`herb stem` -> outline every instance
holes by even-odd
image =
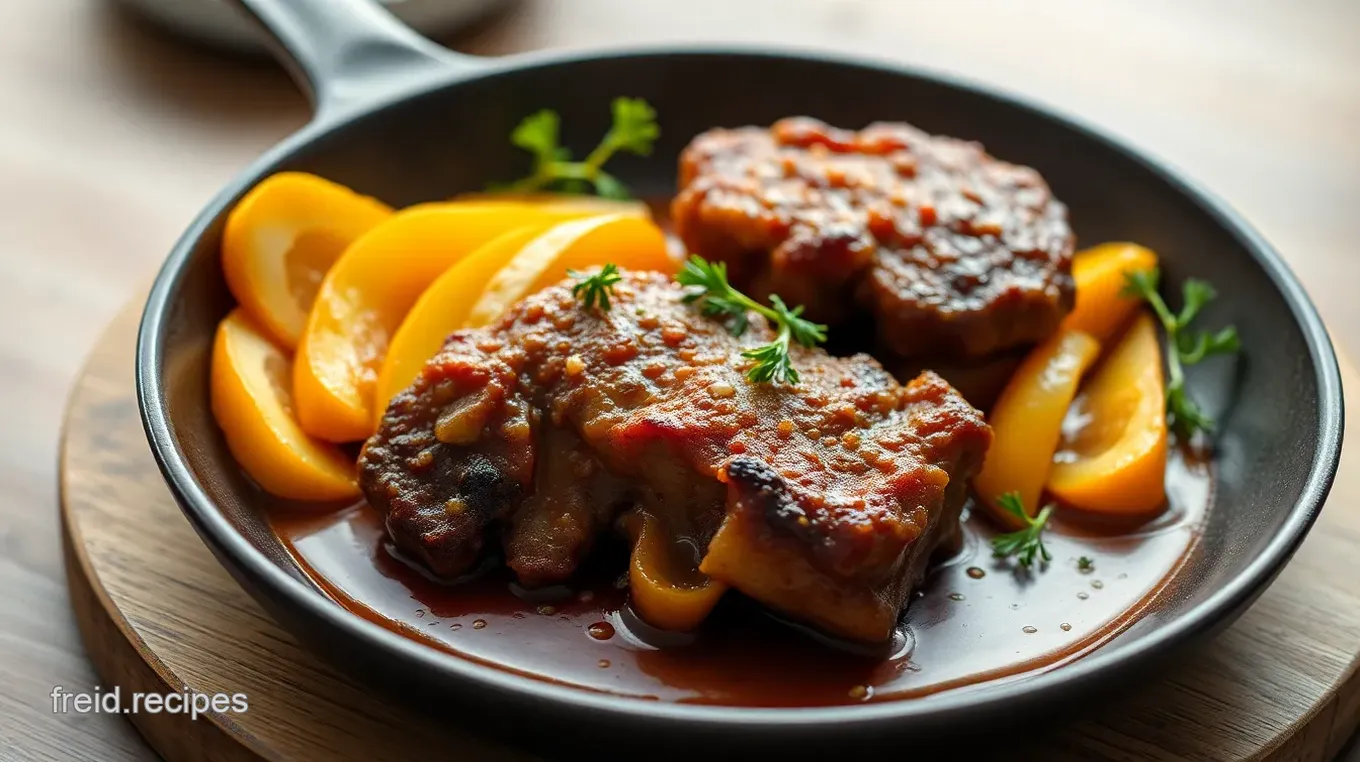
[[[513,192],[523,192],[547,189],[570,192],[579,192],[591,187],[597,195],[609,198],[629,198],[628,190],[617,178],[603,171],[603,165],[620,152],[648,156],[660,132],[654,111],[644,100],[618,97],[612,104],[613,124],[602,140],[583,161],[572,161],[570,152],[559,144],[560,116],[554,111],[545,109],[525,118],[511,134],[512,143],[534,154],[534,170],[527,176],[503,187]]]
[[[1179,437],[1187,440],[1197,431],[1212,432],[1213,422],[1186,393],[1184,366],[1197,364],[1209,356],[1237,352],[1240,346],[1235,329],[1231,325],[1214,334],[1191,330],[1190,324],[1206,304],[1214,298],[1214,289],[1206,282],[1189,278],[1183,285],[1183,304],[1180,313],[1173,313],[1158,292],[1159,271],[1154,269],[1127,273],[1125,293],[1143,299],[1151,306],[1166,334],[1168,347],[1167,359],[1166,409],[1171,425]]]
[[[727,282],[725,263],[711,263],[693,254],[676,278],[681,285],[688,287],[683,299],[686,303],[697,303],[705,316],[724,318],[730,334],[741,337],[749,325],[748,312],[754,312],[768,319],[778,330],[775,339],[769,343],[743,351],[742,356],[756,361],[746,374],[751,382],[799,383],[799,374],[792,362],[790,350],[794,341],[805,347],[812,347],[826,341],[826,326],[802,318],[803,306],[789,308],[778,295],[771,295],[769,306],[758,302],[734,288]]]
[[[1001,495],[996,501],[1000,508],[1023,522],[1023,528],[1012,532],[999,535],[992,539],[993,555],[999,559],[1015,555],[1020,566],[1027,569],[1033,567],[1037,558],[1045,564],[1052,560],[1052,555],[1043,542],[1042,534],[1054,509],[1053,504],[1045,505],[1034,518],[1028,515],[1018,492],[1011,492]]]

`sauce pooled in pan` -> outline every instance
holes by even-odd
[[[732,592],[695,635],[653,631],[630,613],[621,577],[626,565],[624,548],[602,553],[567,586],[526,592],[494,558],[480,574],[453,586],[436,581],[393,551],[376,512],[363,504],[319,518],[279,510],[270,512],[277,532],[307,574],[334,600],[357,615],[456,655],[521,674],[586,689],[655,700],[741,706],[821,706],[907,698],[1048,670],[1086,654],[1131,624],[1172,580],[1195,544],[1214,496],[1209,466],[1173,451],[1167,478],[1168,508],[1159,518],[1135,530],[1115,534],[1083,527],[1067,513],[1052,523],[1044,538],[1055,559],[1043,572],[1016,572],[1012,562],[992,559],[989,543],[994,524],[981,514],[964,518],[964,550],[936,566],[911,602],[889,649],[871,655],[846,652],[778,621]],[[1078,568],[1083,555],[1094,562],[1090,572]]]

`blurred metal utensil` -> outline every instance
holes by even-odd
[[[264,53],[261,33],[224,0],[118,0],[123,4],[175,33],[221,47],[248,52]],[[504,4],[506,0],[372,0],[383,5],[405,23],[428,36],[436,36],[453,31],[488,12],[496,6]]]

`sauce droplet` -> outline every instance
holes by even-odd
[[[915,648],[916,642],[914,633],[908,626],[901,625],[894,630],[892,638],[892,650],[889,660],[899,660],[909,659]]]
[[[916,672],[921,671],[921,667],[917,664],[913,662],[908,662],[905,667],[907,671]]]
[[[482,629],[487,626],[487,622],[482,619],[478,619],[473,622],[473,629]]]
[[[985,575],[985,571],[978,567],[970,567],[966,570],[966,574],[973,579],[982,579]]]
[[[1072,625],[1069,623],[1060,623],[1060,629],[1064,631],[1069,631],[1072,629]]]
[[[1091,588],[1099,589],[1103,588],[1103,582],[1099,580],[1091,580]]]
[[[607,622],[602,621],[591,624],[587,629],[588,634],[593,638],[597,640],[608,640],[614,636],[615,630],[613,626]]]
[[[965,600],[965,596],[958,592],[949,594],[949,599],[955,601],[961,601]]]
[[[451,625],[451,629],[457,631],[455,630],[460,630],[462,627],[461,623],[456,623],[456,622]]]
[[[1085,591],[1077,593],[1076,597],[1081,600],[1086,600],[1089,596]]]
[[[1033,634],[1038,632],[1037,628],[1033,626],[1026,626],[1022,628],[1023,632],[1027,634]]]
[[[872,696],[872,688],[865,685],[857,685],[850,689],[849,694],[850,698],[857,700],[865,700]]]
[[[1127,573],[1120,573],[1116,578],[1120,580],[1127,579]]]
[[[550,616],[557,612],[554,606],[548,604],[544,604],[537,607],[537,613],[546,616]]]
[[[600,659],[598,662],[598,666],[603,669],[609,668],[611,666],[611,662],[607,659]]]

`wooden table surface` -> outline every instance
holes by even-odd
[[[3,0],[0,4],[0,414],[6,433],[0,441],[0,668],[0,759],[144,760],[155,756],[119,716],[52,713],[52,687],[91,692],[97,680],[83,653],[68,608],[56,527],[56,445],[64,400],[83,356],[105,324],[145,283],[185,224],[212,193],[263,149],[306,121],[306,103],[277,67],[199,49],[167,38],[99,0]],[[540,47],[612,45],[670,41],[755,41],[844,50],[956,72],[1025,94],[1084,117],[1171,161],[1225,197],[1277,245],[1313,295],[1343,351],[1360,357],[1360,301],[1353,294],[1360,266],[1360,47],[1360,4],[1353,0],[935,0],[524,0],[451,43],[462,50],[496,55]]]

